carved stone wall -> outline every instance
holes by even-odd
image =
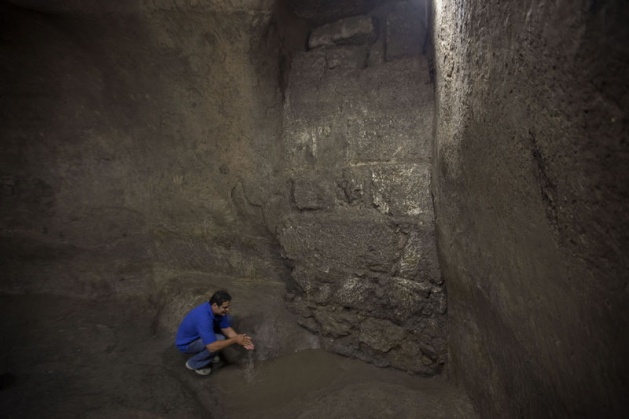
[[[303,326],[321,335],[327,348],[346,355],[423,374],[433,374],[440,371],[446,356],[445,329],[446,295],[437,260],[434,239],[434,218],[430,193],[430,174],[434,97],[426,56],[422,55],[426,29],[424,7],[401,1],[386,9],[375,9],[373,13],[345,18],[316,28],[309,38],[309,50],[296,55],[292,63],[284,109],[284,170],[290,179],[291,207],[278,231],[284,255],[294,266],[292,275],[295,282],[288,302]]]

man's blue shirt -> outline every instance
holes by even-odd
[[[215,316],[212,311],[211,306],[209,302],[205,302],[191,310],[184,318],[178,330],[176,337],[176,345],[180,350],[184,350],[192,342],[200,338],[205,346],[216,341],[215,332],[220,332],[221,329],[230,327],[231,319],[229,316]]]

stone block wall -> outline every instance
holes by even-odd
[[[446,295],[437,260],[434,239],[434,218],[430,193],[430,173],[434,100],[427,59],[421,54],[426,33],[417,29],[417,22],[424,22],[424,9],[415,3],[399,2],[366,15],[348,17],[314,29],[309,39],[309,50],[297,54],[292,62],[285,102],[283,135],[284,169],[290,185],[290,206],[278,230],[284,256],[293,267],[294,286],[288,296],[289,306],[303,326],[319,334],[328,349],[375,363],[429,375],[440,371],[446,358],[445,335]]]

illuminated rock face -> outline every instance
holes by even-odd
[[[627,2],[590,3],[587,8],[544,1],[495,5],[459,0],[435,0],[435,26],[437,103],[436,150],[433,174],[433,186],[441,267],[448,289],[451,374],[465,385],[483,417],[620,417],[626,415],[629,341],[625,332],[629,325],[627,298],[628,195],[627,112],[629,108],[626,74],[629,57],[626,22],[629,17]]]
[[[425,35],[404,30],[403,19],[409,28],[412,22],[419,21],[424,10],[410,4],[333,22],[313,30],[309,42],[311,49],[294,56],[285,100],[283,141],[287,175],[290,179],[292,208],[279,227],[279,239],[285,256],[294,267],[292,274],[295,284],[289,295],[289,305],[303,326],[319,334],[326,348],[384,366],[389,366],[429,375],[439,372],[445,361],[445,290],[439,269],[434,240],[434,221],[430,191],[430,165],[432,152],[433,90],[426,57],[421,54]],[[395,21],[397,31],[386,25]]]

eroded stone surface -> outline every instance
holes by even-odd
[[[300,210],[316,210],[333,208],[336,196],[336,190],[335,185],[324,176],[309,175],[301,177],[293,180],[292,193],[292,197],[296,207]]]
[[[343,71],[339,68],[327,68],[326,63],[326,51],[315,51],[297,55],[293,65],[292,80],[285,109],[285,142],[290,160],[295,162],[295,167],[303,170],[321,167],[334,167],[383,162],[427,162],[430,156],[433,110],[430,104],[434,97],[430,86],[426,59],[419,57],[403,59],[363,70]]]
[[[391,60],[406,55],[411,55],[423,52],[428,34],[428,2],[418,2],[404,1],[396,4],[393,12],[387,16],[386,25],[386,59]]]
[[[308,44],[310,48],[314,48],[322,46],[328,46],[344,44],[351,44],[360,45],[368,43],[376,37],[372,20],[369,16],[356,16],[331,23],[315,29],[310,36]]]
[[[0,217],[3,272],[0,289],[13,292],[44,292],[79,295],[154,295],[175,271],[212,272],[236,277],[277,278],[285,271],[272,237],[281,204],[273,173],[278,163],[282,96],[277,86],[277,37],[262,38],[269,22],[268,1],[155,1],[119,2],[18,0],[2,4],[0,57],[5,82],[0,87],[0,128],[4,146],[0,155]]]
[[[235,12],[249,12],[270,11],[273,6],[273,0],[143,0],[119,2],[103,2],[96,0],[51,0],[44,2],[37,0],[11,0],[10,3],[35,10],[39,10],[58,13],[84,13],[96,15],[102,13],[136,13],[142,11],[168,10],[173,11],[190,11]]]
[[[284,110],[284,143],[287,160],[287,173],[293,185],[293,209],[277,228],[283,256],[294,266],[291,275],[295,283],[287,303],[300,325],[320,335],[325,348],[383,366],[390,366],[424,374],[437,374],[445,361],[445,314],[447,306],[435,248],[429,165],[432,148],[433,94],[426,60],[415,46],[416,39],[405,32],[390,34],[391,42],[410,43],[407,50],[391,54],[388,61],[371,46],[371,17],[364,16],[329,24],[313,32],[310,47],[325,45],[296,55],[292,66]],[[391,20],[416,18],[402,7],[392,10]],[[349,40],[363,45],[333,46]],[[347,30],[351,22],[355,30]]]
[[[623,331],[629,329],[627,286],[629,236],[627,202],[629,194],[629,167],[627,110],[629,106],[626,78],[629,59],[628,33],[629,3],[619,1],[579,8],[570,4],[541,1],[492,5],[471,2],[450,0],[435,2],[436,70],[438,91],[437,140],[433,183],[442,269],[448,285],[452,373],[463,382],[485,417],[623,417],[628,405],[629,340]]]
[[[342,18],[359,15],[367,13],[375,7],[384,2],[384,0],[346,0],[342,1],[334,0],[288,0],[288,4],[295,13],[299,16],[312,21],[318,24],[332,22]]]
[[[426,169],[431,154],[432,94],[426,58],[414,54],[384,62],[387,7],[368,15],[363,13],[378,1],[334,2],[335,16],[349,18],[320,32],[324,45],[305,52],[306,32],[295,56],[278,42],[295,34],[270,17],[269,1],[150,0],[124,3],[20,0],[2,4],[0,59],[4,82],[0,87],[2,149],[0,182],[1,264],[0,290],[91,296],[141,297],[159,304],[164,316],[181,317],[186,306],[211,285],[189,280],[210,273],[240,291],[275,292],[269,303],[280,304],[281,287],[258,287],[257,281],[288,285],[287,301],[305,328],[320,332],[330,348],[373,362],[429,374],[439,370],[446,352],[434,340],[443,328],[444,292],[432,244],[433,232]],[[368,319],[389,322],[407,333],[385,350],[383,327],[359,328]],[[433,364],[409,360],[412,345],[434,349]],[[434,334],[424,333],[420,319],[435,319]],[[260,326],[269,330],[276,325],[269,321]],[[349,14],[347,5],[360,7]]]

